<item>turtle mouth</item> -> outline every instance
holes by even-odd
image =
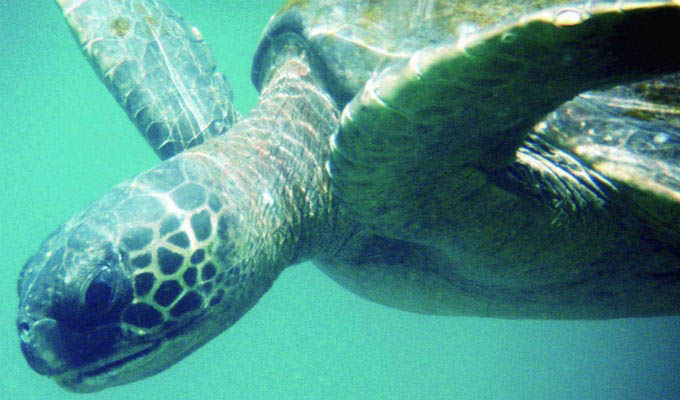
[[[124,357],[118,359],[97,368],[79,373],[83,378],[94,377],[111,372],[119,369],[126,364],[135,360],[142,358],[151,353],[159,347],[160,342],[156,342],[134,353]]]
[[[90,369],[83,369],[76,371],[72,371],[56,376],[55,378],[58,384],[69,391],[80,392],[89,392],[98,391],[107,386],[105,382],[109,381],[111,377],[119,374],[125,367],[143,359],[160,348],[162,341],[157,341],[147,345],[138,350],[126,355]]]

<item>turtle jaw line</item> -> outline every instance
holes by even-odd
[[[91,370],[80,373],[82,377],[86,378],[91,377],[95,377],[104,374],[108,372],[113,372],[129,362],[139,359],[149,354],[159,347],[160,342],[156,342],[139,351],[121,358],[115,360],[104,365]]]
[[[107,380],[107,376],[115,375],[125,366],[132,362],[138,361],[153,353],[160,348],[163,341],[156,341],[131,354],[129,354],[93,368],[68,372],[55,377],[59,385],[70,391],[81,392],[89,392],[101,390],[109,385],[102,386],[100,383]]]

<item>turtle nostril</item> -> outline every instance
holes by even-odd
[[[35,320],[29,317],[21,317],[17,325],[20,339],[21,349],[30,367],[42,375],[55,375],[63,372],[68,368],[66,354],[63,349],[63,334],[56,320],[45,318]]]
[[[32,341],[33,331],[33,323],[34,323],[33,319],[28,317],[24,315],[20,315],[17,322],[18,334],[21,342],[26,343]]]
[[[23,322],[18,325],[19,333],[20,338],[22,342],[26,342],[29,341],[30,327],[29,323]]]

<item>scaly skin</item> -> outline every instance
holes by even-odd
[[[225,133],[239,117],[232,103],[232,92],[226,78],[217,71],[212,54],[199,31],[164,3],[156,0],[131,0],[121,1],[99,0],[57,0],[76,40],[96,72],[146,140],[161,159],[166,159],[206,140]]]
[[[30,365],[41,374],[53,376],[68,390],[87,392],[140,379],[164,370],[230,326],[256,303],[285,267],[308,259],[316,262],[327,274],[361,296],[398,308],[425,313],[522,318],[609,318],[677,314],[680,309],[677,234],[659,229],[642,215],[629,212],[629,198],[620,194],[616,185],[530,128],[546,113],[584,90],[677,69],[680,61],[665,29],[677,27],[677,6],[633,2],[624,4],[639,10],[624,14],[616,7],[592,5],[591,13],[559,9],[535,14],[523,24],[510,21],[434,48],[428,47],[401,71],[399,63],[384,70],[387,82],[370,81],[346,110],[340,127],[338,105],[346,99],[325,67],[333,62],[306,33],[293,6],[269,27],[256,58],[255,79],[263,94],[257,107],[224,136],[208,140],[117,187],[55,232],[26,264],[19,281],[20,305],[18,323],[22,349]],[[160,81],[175,86],[141,95],[153,81],[139,80],[123,68],[128,50],[109,46],[85,39],[85,50],[124,107],[141,99],[152,100],[142,107],[126,107],[144,134],[148,135],[145,113],[158,105],[203,122],[212,118],[174,77],[176,65],[161,60]],[[156,0],[69,1],[64,14],[96,4],[123,5],[133,25],[114,13],[108,27],[118,37],[132,26],[153,28],[158,21],[182,22]],[[181,151],[210,135],[199,123],[169,153]],[[618,34],[638,25],[649,28],[638,43]],[[171,134],[175,116],[155,110],[162,126]],[[351,43],[335,55],[349,63],[356,61]],[[155,36],[142,47],[149,50],[165,46]],[[166,16],[151,20],[144,3]],[[215,89],[208,78],[194,95]],[[98,7],[83,32],[102,18]],[[350,209],[353,195],[366,204]],[[231,105],[219,95],[215,104]],[[414,197],[399,197],[404,188]],[[613,66],[625,76],[610,74]],[[648,51],[647,57],[638,57],[638,50]]]
[[[263,91],[259,105],[224,137],[216,138],[171,159],[117,187],[61,227],[26,265],[19,285],[22,298],[19,319],[23,350],[31,366],[41,374],[54,375],[61,385],[72,391],[91,391],[139,379],[164,369],[225,329],[251,308],[285,267],[329,251],[331,240],[339,240],[348,227],[337,226],[324,160],[328,159],[328,138],[338,127],[338,110],[309,67],[303,43],[294,39],[282,41],[271,82]],[[147,356],[128,361],[123,369],[111,368],[111,363],[126,357],[134,358],[142,354]],[[115,376],[105,383],[102,376]]]

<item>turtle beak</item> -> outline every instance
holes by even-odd
[[[35,320],[25,315],[20,315],[17,322],[19,333],[21,349],[30,367],[38,373],[42,375],[52,376],[65,372],[68,368],[67,362],[68,358],[64,351],[68,346],[64,342],[64,338],[69,337],[58,324],[56,320],[49,318],[43,318]],[[71,335],[69,336],[75,340],[75,336]]]
[[[30,367],[41,375],[54,376],[95,366],[104,363],[112,357],[116,350],[115,346],[121,334],[120,329],[114,324],[105,325],[94,330],[83,332],[72,328],[67,324],[46,316],[34,317],[26,312],[21,312],[17,320],[21,349]]]

